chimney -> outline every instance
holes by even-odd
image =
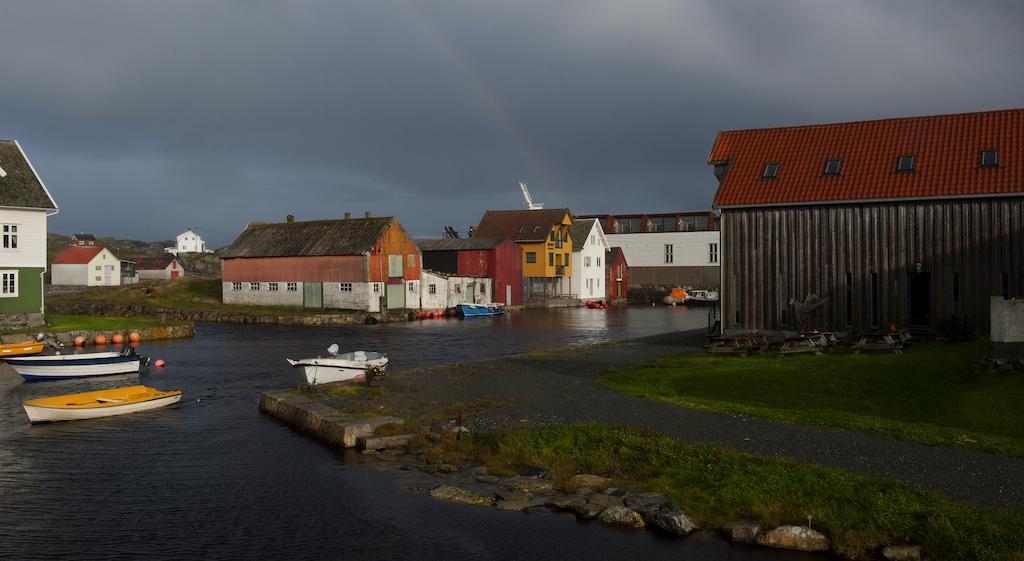
[[[288,223],[293,223],[295,219],[294,215],[290,214],[288,216],[287,214],[286,221]]]
[[[349,212],[345,212],[344,215],[344,219],[347,220],[351,219],[351,213]]]
[[[372,218],[372,212],[370,211],[365,211],[365,218],[368,218],[366,219]]]

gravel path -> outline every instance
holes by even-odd
[[[1024,460],[966,448],[928,445],[851,431],[816,428],[702,410],[624,395],[596,384],[597,375],[606,370],[631,366],[657,357],[690,351],[698,352],[703,341],[701,332],[684,332],[589,348],[561,355],[551,352],[390,374],[402,386],[416,392],[418,398],[444,403],[485,399],[497,404],[486,412],[466,421],[473,429],[484,430],[509,427],[594,421],[606,424],[645,427],[688,442],[708,442],[766,456],[783,456],[803,461],[902,481],[941,492],[951,497],[984,506],[1005,509],[1024,514]]]

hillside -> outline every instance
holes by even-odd
[[[120,260],[131,260],[137,257],[157,257],[166,255],[163,249],[174,245],[175,240],[166,240],[154,242],[146,242],[135,240],[120,240],[109,237],[97,237],[97,244],[110,250]],[[204,277],[219,277],[221,273],[221,265],[218,252],[206,254],[182,254],[177,258],[188,274]],[[51,262],[55,255],[69,246],[70,236],[59,234],[49,233],[47,237],[47,261]]]

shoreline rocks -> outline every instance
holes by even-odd
[[[476,506],[484,506],[489,507],[494,505],[494,499],[450,485],[442,485],[430,490],[428,494],[435,499]]]
[[[639,529],[646,526],[644,519],[640,514],[635,511],[624,506],[610,506],[601,511],[597,518],[602,523],[615,526],[622,526]]]
[[[803,526],[781,526],[757,536],[756,543],[760,545],[774,548],[813,552],[829,551],[830,545],[828,538],[818,531]]]

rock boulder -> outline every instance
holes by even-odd
[[[726,537],[733,543],[741,543],[750,544],[755,543],[761,528],[760,522],[753,519],[739,519],[731,522],[725,525],[722,530]]]
[[[494,502],[492,498],[470,492],[454,486],[448,485],[441,485],[433,489],[429,492],[430,496],[436,499],[471,505],[482,506],[492,506]]]
[[[830,550],[830,543],[826,536],[810,528],[798,526],[780,526],[756,537],[756,542],[760,545],[777,548],[816,552]]]
[[[593,490],[597,492],[602,492],[610,486],[612,482],[611,479],[589,474],[578,474],[569,479],[566,483],[565,487],[568,492],[576,492],[584,488]]]
[[[883,558],[889,561],[918,561],[921,559],[920,550],[920,546],[912,545],[891,545],[883,548],[882,553]]]
[[[670,533],[684,536],[697,529],[696,524],[680,509],[671,505],[668,505],[650,516],[644,516],[645,521],[653,526]]]
[[[604,524],[629,527],[634,528],[642,528],[646,526],[642,516],[634,510],[621,506],[611,506],[601,511],[597,519]]]

